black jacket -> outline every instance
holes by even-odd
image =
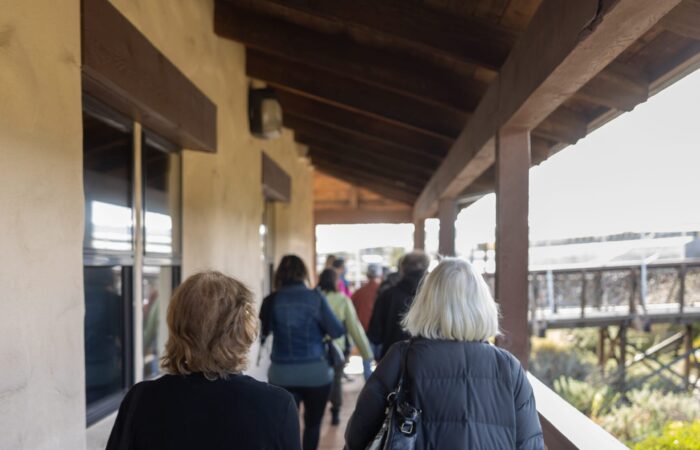
[[[367,334],[369,340],[376,345],[381,345],[379,354],[374,357],[379,361],[392,344],[409,338],[408,334],[402,329],[400,322],[410,307],[415,296],[417,288],[424,273],[416,272],[403,277],[396,286],[391,287],[377,297],[372,313]]]
[[[300,449],[299,421],[297,408],[292,396],[284,390],[255,380],[245,375],[231,375],[228,379],[209,381],[201,373],[186,376],[166,375],[158,379],[137,384],[127,394],[122,403],[106,449],[117,450],[128,448],[132,450],[225,449],[247,450],[259,449],[274,450]],[[121,447],[123,440],[127,440],[127,447]]]
[[[484,342],[466,342],[416,339],[408,349],[407,370],[410,383],[409,395],[413,405],[422,410],[416,446],[416,450],[449,450],[456,449],[483,450],[543,450],[544,444],[532,389],[519,362],[509,352]],[[345,434],[348,450],[363,450],[378,431],[384,418],[387,395],[394,390],[399,378],[401,349],[407,343],[399,343],[390,349],[368,381],[361,393]]]

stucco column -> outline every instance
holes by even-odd
[[[496,150],[496,296],[502,315],[501,328],[504,334],[497,339],[497,345],[505,348],[515,355],[526,368],[529,355],[528,306],[528,219],[530,148],[530,135],[528,130],[512,130],[501,129],[498,136]]]
[[[439,235],[439,254],[443,256],[455,256],[455,241],[456,235],[455,224],[457,213],[457,206],[454,198],[441,198],[439,204],[439,208],[438,213],[440,222]]]
[[[414,221],[414,235],[413,233],[414,241],[414,250],[425,250],[425,219],[418,219]]]

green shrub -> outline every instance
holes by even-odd
[[[674,421],[690,422],[700,417],[700,401],[692,395],[686,394],[663,393],[646,388],[641,390],[631,391],[627,394],[629,401],[613,407],[610,413],[596,419],[608,432],[631,445],[641,441],[649,436],[658,435],[662,432],[665,424]]]
[[[565,375],[577,380],[584,380],[589,374],[595,370],[595,365],[586,360],[584,356],[580,354],[576,347],[569,342],[565,342],[557,341],[545,338],[532,338],[532,355],[529,368],[532,374],[549,387],[554,387],[554,381],[562,375]]]
[[[651,436],[645,439],[634,446],[632,450],[665,450],[669,449],[680,450],[700,450],[700,419],[693,422],[683,422],[677,421],[669,422],[664,428],[663,433],[659,436]]]

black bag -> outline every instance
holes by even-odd
[[[326,346],[326,357],[329,365],[334,368],[340,367],[342,368],[345,364],[345,355],[340,348],[332,339],[328,338],[325,342]]]
[[[401,365],[399,380],[396,389],[388,395],[387,400],[386,416],[378,433],[366,448],[366,450],[413,450],[415,446],[421,411],[409,403],[408,394],[410,387],[409,378],[407,374],[407,356],[411,341],[409,341],[402,350]]]

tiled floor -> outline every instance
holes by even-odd
[[[364,380],[362,374],[350,375],[351,381],[345,381],[343,385],[344,401],[341,411],[341,422],[339,426],[331,426],[331,418],[329,410],[324,417],[323,425],[321,433],[321,439],[319,445],[318,450],[342,450],[344,445],[344,434],[347,423],[354,409],[357,397],[364,384]]]

